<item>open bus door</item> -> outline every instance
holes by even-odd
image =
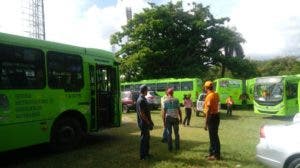
[[[91,130],[98,130],[99,128],[116,126],[114,125],[117,113],[119,107],[116,102],[118,96],[117,92],[119,92],[116,72],[116,68],[108,66],[96,65],[90,65],[90,77],[91,99]]]

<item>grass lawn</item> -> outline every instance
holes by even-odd
[[[86,143],[77,149],[67,152],[56,154],[48,152],[44,146],[38,146],[4,153],[0,155],[1,159],[0,167],[49,168],[57,168],[61,167],[72,168],[82,168],[105,167],[109,168],[130,167],[148,167],[171,168],[176,167],[180,168],[187,167],[226,167],[230,168],[237,167],[265,167],[255,160],[255,147],[259,140],[259,129],[262,124],[276,124],[289,123],[288,119],[264,116],[255,114],[251,111],[239,111],[233,110],[233,117],[226,117],[224,109],[222,112],[219,133],[221,144],[221,149],[222,161],[206,161],[205,156],[207,153],[209,144],[208,133],[203,129],[204,121],[203,117],[197,117],[193,113],[191,121],[191,126],[188,127],[180,126],[181,149],[178,153],[167,151],[167,144],[160,142],[163,128],[159,111],[153,111],[152,116],[155,126],[154,130],[151,131],[150,152],[155,156],[149,160],[143,161],[139,161],[139,131],[136,124],[136,113],[123,114],[123,125],[119,128],[115,128],[102,131],[98,134],[89,136]]]

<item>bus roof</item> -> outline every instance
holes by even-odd
[[[104,50],[99,49],[87,48],[72,45],[54,42],[43,40],[26,37],[15,35],[3,33],[0,32],[0,43],[11,45],[17,45],[27,47],[44,49],[45,50],[52,50],[62,52],[66,52],[72,54],[84,54],[97,56],[101,55],[101,58],[110,59],[108,60],[114,59],[115,61],[115,59],[112,53]]]

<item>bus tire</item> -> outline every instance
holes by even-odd
[[[129,111],[129,107],[127,105],[123,105],[123,113],[128,113]]]
[[[59,119],[54,125],[51,137],[51,147],[54,151],[59,152],[69,150],[74,148],[78,146],[82,141],[84,137],[84,132],[82,126],[78,120],[74,118],[68,117],[67,117]]]

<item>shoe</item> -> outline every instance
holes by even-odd
[[[220,160],[220,157],[217,157],[213,155],[208,157],[207,156],[207,160],[212,161],[216,160]]]

